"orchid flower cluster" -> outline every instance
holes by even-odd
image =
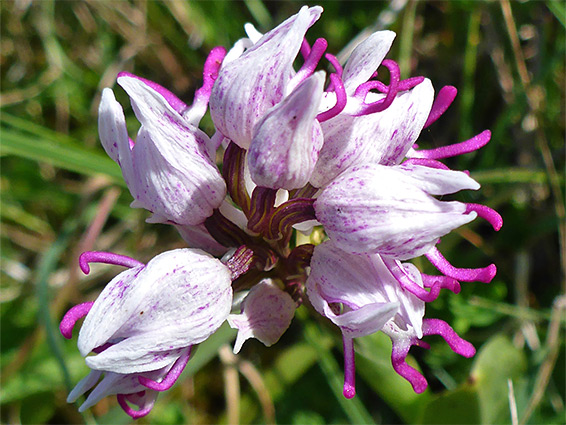
[[[69,339],[76,322],[84,317],[77,345],[91,371],[69,394],[69,403],[89,391],[81,412],[114,393],[125,412],[135,419],[149,413],[159,392],[169,389],[179,377],[196,346],[212,335],[226,321],[238,331],[234,349],[237,354],[246,340],[252,337],[271,347],[290,326],[296,308],[303,303],[334,323],[342,333],[344,353],[344,397],[355,396],[354,338],[382,331],[392,339],[392,367],[420,393],[428,386],[424,376],[405,362],[411,346],[429,347],[423,337],[439,334],[457,354],[471,358],[476,350],[441,319],[424,319],[425,303],[434,301],[443,288],[458,294],[461,282],[490,282],[496,273],[495,265],[474,269],[455,268],[435,248],[441,237],[480,216],[498,230],[502,224],[501,216],[487,206],[436,199],[463,190],[480,188],[467,172],[451,170],[439,160],[477,150],[491,139],[487,130],[467,141],[430,150],[420,149],[415,143],[422,130],[438,120],[456,96],[456,88],[442,87],[435,97],[432,82],[422,77],[400,79],[399,65],[386,57],[396,35],[390,31],[377,31],[355,48],[343,68],[336,57],[326,52],[327,40],[319,38],[310,46],[305,37],[307,30],[320,18],[322,7],[306,7],[263,36],[251,24],[246,25],[247,37],[237,41],[230,51],[214,47],[205,63],[203,83],[190,107],[161,85],[122,71],[116,80],[131,98],[132,109],[141,124],[135,141],[128,136],[123,109],[109,87],[103,90],[99,113],[99,136],[105,150],[120,166],[135,206],[153,213],[147,222],[174,225],[189,247],[160,253],[146,264],[118,254],[87,251],[80,256],[80,268],[87,274],[93,261],[127,267],[106,286],[96,301],[76,305],[64,316],[59,329]],[[424,255],[439,272],[438,276],[423,274],[408,260]],[[216,131],[211,137],[199,128],[199,123],[208,109]],[[324,236],[325,241],[315,246],[310,232]],[[383,68],[388,70],[388,84],[380,80]],[[217,167],[216,156],[223,154],[222,167]]]

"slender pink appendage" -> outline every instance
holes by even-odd
[[[309,56],[311,49],[310,45],[306,39],[303,39],[300,49],[300,53],[303,57],[303,59],[305,59]]]
[[[412,152],[410,157],[415,158],[440,159],[461,155],[472,152],[479,149],[484,146],[490,141],[491,133],[488,129],[466,141],[450,145],[428,150],[423,149]]]
[[[457,94],[457,89],[452,86],[445,86],[440,89],[434,101],[430,112],[427,120],[424,126],[426,128],[436,121],[438,118],[444,114],[455,98]]]
[[[86,316],[93,306],[94,302],[86,302],[77,305],[73,307],[65,314],[60,323],[59,329],[62,335],[67,339],[72,339],[72,332],[75,325],[78,320]]]
[[[130,268],[141,266],[144,266],[144,264],[130,257],[125,256],[117,254],[106,252],[90,251],[86,251],[81,254],[79,258],[79,264],[82,271],[86,274],[90,274],[90,268],[89,263],[94,262],[103,263],[122,266]]]
[[[501,215],[494,210],[484,205],[470,203],[466,205],[466,214],[473,211],[477,213],[477,215],[487,221],[491,224],[495,231],[499,231],[503,225],[503,221]]]
[[[389,107],[395,98],[398,92],[398,86],[400,79],[400,70],[398,64],[392,60],[386,59],[382,63],[390,72],[390,85],[389,83],[387,94],[385,98],[370,104],[365,104],[361,112],[355,115],[367,115],[373,113],[382,111]]]
[[[319,122],[323,122],[332,118],[342,112],[346,105],[347,97],[343,83],[339,76],[336,74],[331,74],[329,78],[331,81],[335,91],[337,100],[335,105],[330,109],[319,114],[316,117]]]
[[[437,248],[433,247],[430,251],[425,254],[428,260],[442,273],[447,276],[459,280],[457,281],[472,282],[477,281],[485,283],[491,282],[497,271],[496,267],[493,263],[487,267],[483,268],[465,269],[467,268],[457,268],[453,266],[445,259]]]
[[[117,400],[120,406],[124,411],[127,414],[134,419],[137,419],[145,416],[150,413],[153,407],[154,403],[152,402],[146,407],[142,409],[138,410],[133,409],[127,402],[129,394],[117,394]]]
[[[344,379],[343,394],[345,398],[350,399],[354,397],[356,393],[355,386],[355,353],[354,349],[353,338],[349,338],[343,335],[344,363]]]
[[[404,164],[408,164],[425,166],[431,168],[447,170],[450,170],[450,168],[444,164],[438,161],[430,159],[420,158],[409,158],[402,163]]]
[[[129,138],[128,137],[129,141],[129,146],[131,151],[133,149],[135,145],[135,141],[133,139]]]
[[[444,276],[437,276],[424,274],[420,273],[422,277],[424,286],[428,288],[434,287],[439,284],[440,288],[447,289],[456,294],[460,293],[461,289],[461,285],[457,280],[450,277]]]
[[[377,80],[370,80],[365,83],[361,84],[356,90],[354,96],[357,97],[361,97],[365,98],[369,90],[375,89],[383,93],[387,93],[389,90],[388,86],[382,82]],[[397,91],[400,92],[409,90],[415,87],[419,84],[424,81],[424,77],[420,76],[418,77],[414,77],[400,81],[397,87]]]
[[[419,345],[419,341],[415,338],[411,340],[400,339],[396,340],[392,338],[392,352],[391,359],[392,365],[395,371],[412,385],[414,391],[419,394],[425,391],[428,385],[427,381],[421,373],[406,363],[406,358],[412,345]]]
[[[430,335],[440,335],[447,343],[454,352],[467,358],[473,357],[475,355],[476,351],[472,344],[462,338],[444,321],[437,319],[423,319],[423,335],[427,336]]]
[[[142,376],[138,377],[138,380],[140,384],[150,389],[157,391],[165,391],[172,387],[179,377],[188,363],[191,353],[191,347],[189,347],[183,355],[179,357],[172,367],[161,381],[162,382],[158,382]]]
[[[124,77],[129,77],[137,79],[143,82],[163,96],[173,109],[180,113],[187,109],[187,105],[182,101],[175,95],[170,91],[157,83],[135,75],[127,72],[121,72],[117,74],[117,78]]]
[[[335,69],[337,75],[341,78],[343,73],[343,68],[337,58],[333,55],[329,53],[325,53],[325,57]]]
[[[313,74],[328,45],[327,41],[323,38],[320,38],[315,41],[308,55],[305,59],[304,63],[297,73],[301,82],[309,76]]]
[[[438,280],[430,287],[430,291],[428,291],[419,285],[409,276],[398,262],[392,259],[387,259],[383,259],[385,265],[393,276],[398,281],[402,288],[406,290],[425,302],[431,302],[437,299],[441,289],[446,286],[450,290],[453,286],[444,281]]]
[[[206,106],[210,97],[213,85],[218,76],[219,71],[226,54],[226,49],[220,45],[211,50],[205,62],[203,70],[203,85],[195,93],[195,102],[204,103]]]

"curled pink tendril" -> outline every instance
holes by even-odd
[[[334,88],[336,95],[336,104],[332,108],[317,115],[317,119],[319,122],[323,122],[332,118],[342,112],[346,105],[347,97],[343,83],[339,76],[336,74],[331,74],[330,79]]]
[[[344,379],[343,394],[345,398],[350,399],[354,397],[356,393],[355,384],[355,354],[353,342],[353,338],[350,338],[343,336],[344,362]]]
[[[488,129],[466,141],[450,145],[428,150],[423,149],[415,150],[408,155],[413,158],[440,159],[461,155],[472,152],[479,149],[487,144],[491,137],[491,133]]]
[[[444,164],[438,161],[432,159],[418,158],[410,158],[403,162],[406,164],[419,165],[437,169],[450,170],[450,168]]]
[[[484,205],[470,203],[466,205],[466,213],[472,212],[476,212],[478,216],[486,220],[491,224],[495,231],[499,231],[503,225],[503,221],[501,215],[494,210]]]
[[[150,402],[149,405],[139,410],[132,409],[128,403],[132,398],[130,394],[117,394],[117,400],[120,406],[124,411],[127,414],[134,419],[137,419],[145,416],[150,413],[153,407],[154,402]],[[139,397],[143,397],[144,392],[143,391],[135,395]]]
[[[491,282],[497,271],[496,266],[492,264],[484,268],[475,268],[471,269],[463,268],[457,268],[452,265],[445,259],[437,248],[433,247],[430,251],[425,254],[427,258],[440,272],[449,277],[465,282],[472,282],[477,281],[485,283]]]
[[[439,117],[443,115],[452,103],[455,98],[457,94],[457,89],[452,86],[445,86],[440,89],[434,101],[428,118],[423,128],[426,128],[436,121]]]
[[[79,258],[79,264],[82,271],[86,274],[90,274],[90,268],[89,263],[94,262],[110,264],[114,265],[118,265],[130,268],[144,266],[144,264],[130,257],[125,256],[117,254],[107,252],[91,251],[86,251],[81,254]]]
[[[390,72],[390,82],[387,93],[385,98],[370,104],[365,104],[361,111],[355,115],[367,115],[373,113],[382,111],[389,107],[395,98],[398,92],[398,87],[400,79],[400,70],[398,65],[394,60],[385,59],[382,63]]]
[[[157,391],[165,391],[172,387],[179,377],[188,363],[191,353],[191,347],[189,347],[177,360],[161,381],[157,382],[148,378],[141,376],[137,377],[140,384],[150,389]]]
[[[93,306],[94,302],[86,302],[77,305],[73,307],[65,314],[60,323],[59,329],[62,335],[67,339],[71,339],[73,329],[77,321],[86,316]]]

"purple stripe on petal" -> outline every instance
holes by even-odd
[[[164,97],[169,104],[174,109],[179,113],[181,113],[187,109],[187,105],[182,101],[175,95],[170,91],[157,83],[154,82],[127,72],[121,72],[117,74],[117,78],[125,76],[137,79],[143,82]]]

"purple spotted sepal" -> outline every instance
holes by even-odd
[[[95,386],[83,408],[88,408],[106,395],[117,394],[118,400],[126,412],[134,418],[148,414],[156,395],[151,392],[167,390],[176,381],[189,359],[191,347],[204,341],[220,327],[230,312],[232,301],[232,274],[226,265],[203,251],[195,249],[177,249],[157,255],[145,265],[131,258],[115,254],[102,252],[84,252],[80,258],[80,266],[85,273],[90,272],[89,262],[101,262],[129,267],[110,282],[95,301],[77,305],[67,312],[60,324],[61,334],[71,339],[73,328],[78,320],[85,317],[78,339],[78,348],[92,372],[78,384],[69,397],[71,401]],[[140,409],[131,408],[132,403]]]
[[[179,225],[198,225],[203,223],[222,202],[226,193],[226,185],[213,159],[215,148],[208,136],[182,116],[172,105],[180,106],[146,81],[132,75],[123,73],[118,77],[118,82],[130,96],[133,110],[141,124],[135,143],[128,137],[124,115],[121,105],[117,102],[111,89],[104,89],[99,109],[99,133],[102,144],[109,156],[120,165],[126,183],[134,199],[132,206],[146,209],[153,213],[148,222],[167,222]]]
[[[293,63],[299,51],[306,32],[321,15],[323,9],[318,6],[309,8],[305,6],[298,13],[289,18],[277,27],[265,34],[254,43],[245,51],[237,58],[232,59],[232,51],[221,68],[217,79],[213,87],[209,105],[212,119],[218,131],[244,149],[248,149],[253,138],[255,126],[267,111],[282,100],[286,96],[287,86],[295,74]]]
[[[311,263],[311,271],[306,284],[309,300],[317,311],[329,319],[341,329],[343,337],[345,365],[344,395],[349,399],[355,395],[354,372],[354,357],[353,338],[369,335],[382,330],[385,325],[392,321],[402,322],[406,328],[412,328],[415,334],[422,336],[421,325],[426,303],[404,288],[385,263],[383,258],[377,254],[366,254],[358,255],[345,252],[340,249],[330,240],[315,247]],[[410,264],[400,265],[420,289],[424,291],[422,278],[416,267]]]
[[[321,127],[316,118],[323,92],[324,78],[324,72],[317,72],[305,80],[285,99],[269,111],[257,124],[247,157],[251,178],[259,186],[274,189],[284,189],[288,190],[301,188],[307,184],[310,178],[323,143],[323,136]]]
[[[234,348],[234,353],[238,353],[246,340],[253,337],[257,339],[267,346],[274,345],[288,328],[294,315],[297,305],[291,296],[282,290],[270,279],[265,279],[252,287],[252,288],[243,300],[240,313],[229,315],[227,320],[232,328],[238,329],[238,333]]]
[[[378,253],[384,256],[402,260],[413,258],[424,254],[434,247],[439,238],[454,229],[475,219],[478,214],[463,203],[455,201],[440,201],[430,195],[446,195],[466,189],[478,190],[479,184],[463,172],[446,170],[414,165],[386,166],[377,164],[369,164],[357,167],[353,167],[343,173],[324,189],[314,204],[316,216],[331,239],[343,250],[355,253]]]

